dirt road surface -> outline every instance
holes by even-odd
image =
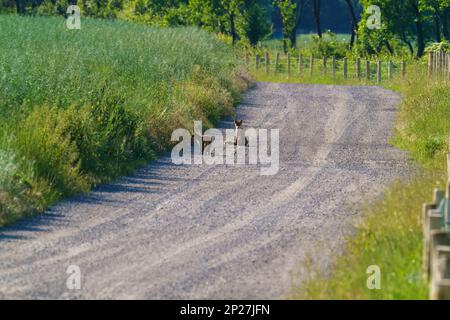
[[[352,222],[362,215],[361,204],[380,195],[387,184],[408,172],[406,155],[388,144],[399,96],[387,90],[375,87],[332,86],[258,83],[244,98],[238,110],[238,117],[244,119],[244,127],[280,129],[280,170],[275,176],[261,176],[258,165],[235,166],[173,165],[169,156],[161,158],[143,169],[114,183],[96,188],[93,192],[63,201],[49,209],[46,214],[23,220],[14,226],[0,231],[0,299],[27,298],[176,299],[268,299],[286,297],[295,281],[301,281],[307,276],[301,268],[307,256],[316,262],[315,267],[325,270],[342,247],[342,237],[352,231]],[[81,290],[68,290],[66,282],[69,276],[66,272],[69,265],[79,266],[81,273]],[[221,128],[232,128],[232,121],[223,121]]]

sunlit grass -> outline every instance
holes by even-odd
[[[445,171],[446,167],[446,158],[450,137],[450,82],[442,78],[433,77],[429,77],[424,67],[417,66],[413,71],[406,81],[399,81],[392,87],[404,94],[404,100],[399,109],[399,115],[396,130],[396,134],[392,142],[399,147],[408,150],[414,159],[416,159],[423,167]]]
[[[422,62],[411,67],[406,79],[397,78],[392,82],[385,84],[388,88],[400,91],[404,97],[399,109],[394,138],[391,142],[398,147],[409,151],[412,158],[421,173],[403,182],[398,182],[388,187],[382,200],[367,205],[364,218],[352,236],[347,239],[343,253],[336,259],[330,271],[312,272],[307,280],[293,290],[292,298],[297,299],[428,299],[428,287],[422,276],[422,204],[431,201],[434,187],[443,188],[446,182],[446,164],[445,159],[447,142],[450,135],[450,83],[437,78],[428,78]],[[368,276],[366,270],[370,265],[378,265],[381,270],[381,290],[368,290],[366,283]]]
[[[0,227],[32,212],[41,211],[49,204],[63,196],[86,191],[92,186],[110,180],[147,162],[170,145],[170,133],[176,128],[191,126],[192,119],[203,120],[206,126],[211,125],[224,115],[232,113],[241,91],[247,86],[246,75],[240,71],[240,63],[232,49],[208,33],[195,28],[157,29],[116,21],[82,19],[81,30],[68,30],[62,17],[25,17],[0,15]]]
[[[318,34],[314,33],[310,33],[308,34],[301,34],[297,36],[297,45],[300,49],[308,51],[311,48],[313,40],[312,39]],[[262,41],[261,46],[268,49],[282,51],[283,49],[283,39],[270,39],[268,40]],[[352,35],[343,33],[337,33],[336,36],[336,42],[348,44],[351,36]]]
[[[424,299],[428,299],[428,291],[427,284],[422,277],[422,242],[423,244],[421,213],[422,204],[431,201],[433,188],[439,185],[443,187],[444,175],[434,172],[427,172],[427,174],[413,179],[406,183],[396,183],[388,189],[382,201],[377,202],[367,206],[365,219],[357,226],[354,236],[347,239],[343,254],[338,257],[329,272],[321,273],[310,273],[310,278],[293,290],[292,299]],[[369,276],[366,272],[370,265],[376,265],[380,267],[381,275],[381,290],[369,290],[366,283]]]

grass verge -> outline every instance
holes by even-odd
[[[2,45],[0,58],[0,226],[11,223],[23,216],[40,211],[56,200],[74,193],[89,191],[92,186],[109,181],[142,165],[171,145],[170,138],[172,130],[182,127],[190,128],[194,119],[203,121],[205,127],[211,126],[225,115],[233,113],[241,92],[247,88],[249,78],[243,71],[233,49],[222,43],[206,32],[194,28],[158,29],[116,21],[83,19],[81,30],[67,30],[64,19],[59,17],[24,17],[1,15],[0,20],[0,38]]]
[[[292,298],[297,299],[428,299],[428,288],[422,277],[422,204],[431,200],[433,187],[443,188],[446,182],[445,159],[447,142],[450,135],[450,84],[440,79],[428,79],[423,65],[417,64],[411,68],[407,79],[389,83],[388,87],[401,92],[404,98],[400,107],[394,136],[391,142],[398,147],[407,150],[420,169],[421,173],[405,182],[398,182],[387,188],[384,198],[367,206],[364,219],[357,226],[353,236],[347,239],[343,253],[337,258],[330,272],[312,273],[308,279],[293,291]],[[381,273],[381,290],[368,290],[367,285],[367,268],[372,265],[380,266]]]

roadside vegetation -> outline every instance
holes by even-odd
[[[191,128],[193,119],[202,119],[206,126],[214,124],[224,115],[233,113],[233,106],[239,100],[240,92],[246,89],[249,79],[242,69],[233,49],[206,32],[195,28],[159,29],[116,21],[85,19],[81,30],[66,30],[64,18],[56,17],[26,17],[2,15],[0,19],[0,38],[3,46],[0,52],[0,207],[0,226],[10,223],[25,215],[40,211],[59,198],[75,193],[87,191],[91,187],[114,178],[144,164],[169,146],[171,132],[178,127]]]
[[[354,234],[347,239],[343,254],[338,257],[331,269],[323,273],[312,273],[309,279],[293,290],[292,298],[309,299],[428,299],[428,287],[422,276],[422,204],[431,201],[433,188],[438,187],[443,188],[446,183],[446,163],[445,159],[450,132],[450,83],[438,78],[428,79],[424,64],[419,62],[411,69],[406,80],[398,79],[388,87],[400,91],[404,98],[400,106],[395,132],[391,142],[396,146],[408,151],[419,172],[407,181],[395,183],[387,189],[383,198],[366,206],[364,219],[356,226]],[[372,265],[379,265],[381,272],[381,290],[368,290],[366,283],[368,276],[366,269]]]

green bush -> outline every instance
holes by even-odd
[[[329,31],[325,32],[322,37],[322,38],[316,35],[312,35],[312,42],[309,48],[309,53],[316,57],[336,57],[338,60],[346,56],[348,45],[338,40],[337,35]]]
[[[446,163],[445,159],[447,150],[448,142],[450,138],[450,109],[447,102],[450,101],[450,86],[448,82],[437,79],[432,79],[422,80],[427,78],[426,69],[422,65],[409,69],[408,81],[400,81],[399,88],[404,94],[405,98],[400,106],[399,121],[393,141],[396,145],[409,151],[414,158],[422,165],[428,168],[443,170]]]
[[[425,51],[428,52],[437,51],[450,52],[450,43],[449,43],[444,40],[445,41],[433,43],[427,47]]]

